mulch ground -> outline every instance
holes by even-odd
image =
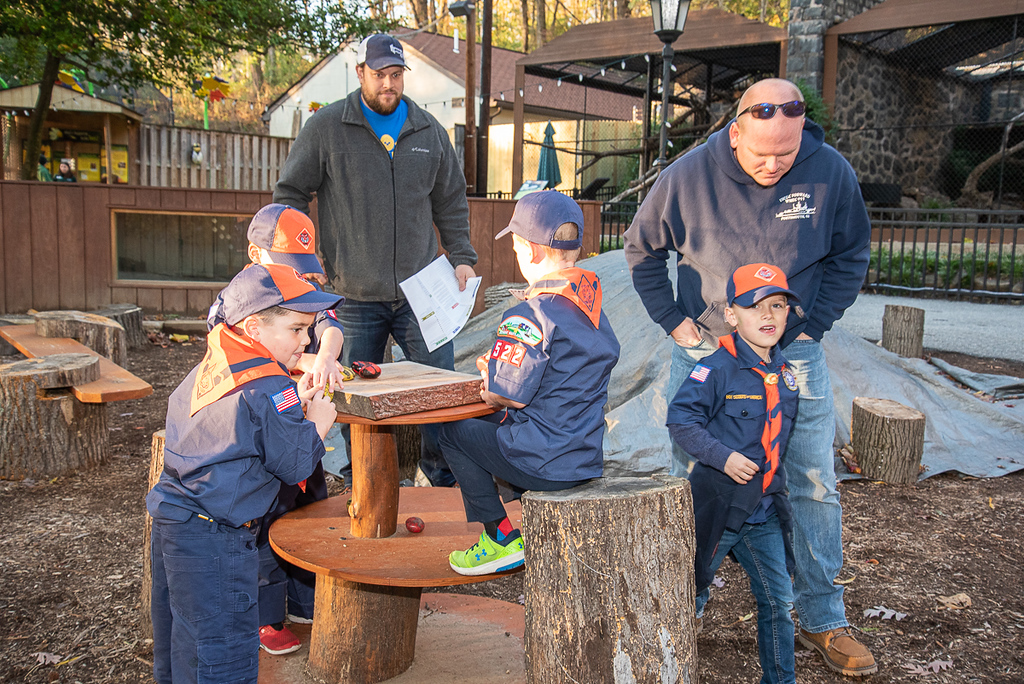
[[[44,481],[0,481],[0,682],[142,682],[150,680],[152,649],[139,632],[143,517],[152,432],[162,428],[167,396],[203,354],[204,342],[168,343],[130,352],[128,368],[154,386],[152,397],[110,405],[111,459],[99,469]],[[1024,682],[1024,593],[1021,589],[1024,515],[1024,475],[1018,473],[995,479],[979,479],[949,474],[933,477],[909,488],[861,480],[843,483],[845,566],[838,580],[846,586],[847,614],[879,661],[880,671],[870,682]],[[759,679],[753,602],[742,569],[727,560],[720,573],[725,585],[715,591],[698,641],[701,682],[754,682]],[[975,371],[1024,376],[1024,364],[934,352],[950,362]],[[445,589],[516,601],[523,596],[522,574],[483,585]],[[797,647],[799,683],[848,681],[829,672],[818,658]]]

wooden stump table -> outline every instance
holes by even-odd
[[[395,434],[397,426],[441,423],[492,414],[496,410],[479,401],[479,380],[473,376],[404,362],[382,365],[381,379],[349,381],[333,400],[340,409],[358,411],[366,415],[339,412],[337,421],[351,424],[352,496],[333,497],[292,511],[275,522],[269,533],[271,545],[282,558],[317,574],[314,615],[306,672],[314,681],[332,684],[372,684],[397,676],[412,665],[422,587],[484,582],[500,575],[462,576],[451,570],[447,557],[452,550],[468,548],[478,540],[483,525],[466,523],[460,490],[445,488],[400,488]],[[426,526],[422,533],[412,534],[397,522],[411,516],[421,517]],[[517,526],[522,516],[519,504],[507,506],[510,519]],[[446,404],[457,404],[431,410],[423,409]]]

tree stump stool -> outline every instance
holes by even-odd
[[[108,307],[90,312],[92,314],[108,318],[120,324],[125,330],[127,348],[136,349],[146,346],[150,341],[143,327],[143,312],[141,308],[133,304],[115,304]]]
[[[0,477],[7,479],[39,478],[50,477],[101,464],[107,456],[109,438],[104,404],[83,404],[71,393],[70,386],[96,381],[100,377],[99,358],[91,354],[62,354],[14,362],[0,366]]]
[[[151,609],[152,577],[151,541],[152,519],[147,510],[144,516],[143,553],[143,563],[141,595],[140,626],[144,638],[152,638],[153,632]],[[149,489],[156,485],[163,470],[164,456],[165,430],[160,430],[153,433],[151,447],[151,458],[148,481]]]
[[[696,680],[695,586],[693,569],[695,549],[693,507],[688,481],[660,475],[654,478],[601,478],[569,490],[553,492],[527,492],[523,498],[523,527],[527,570],[525,583],[527,682],[531,684],[562,682],[688,682]]]
[[[71,338],[77,340],[90,349],[107,358],[124,369],[127,359],[127,347],[125,330],[119,323],[103,316],[70,310],[34,313],[36,333],[39,337],[52,338]]]
[[[918,480],[924,444],[925,417],[921,412],[888,399],[857,397],[853,402],[851,425],[851,440],[862,474],[866,477],[896,484],[913,484]]]
[[[905,358],[921,358],[923,354],[923,335],[925,311],[919,308],[895,305],[886,305],[882,322],[882,347]]]

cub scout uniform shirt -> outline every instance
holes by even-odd
[[[496,434],[503,455],[520,470],[551,481],[577,481],[601,476],[603,464],[604,407],[607,401],[607,388],[611,372],[619,357],[619,344],[608,320],[601,310],[601,287],[594,273],[574,267],[549,274],[525,292],[525,301],[506,311],[488,360],[489,389],[494,393],[526,405],[524,409],[509,409]]]
[[[166,431],[164,469],[159,481],[146,497],[148,511],[156,519],[186,522],[193,514],[204,515],[221,524],[236,528],[265,515],[273,505],[282,482],[295,485],[310,475],[326,451],[313,422],[305,419],[295,386],[285,367],[274,360],[264,346],[235,334],[222,323],[208,335],[208,352],[202,363],[195,367],[169,398]]]

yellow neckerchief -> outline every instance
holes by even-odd
[[[764,474],[763,485],[763,491],[767,490],[778,468],[780,460],[779,440],[781,435],[782,419],[781,403],[778,388],[779,375],[769,370],[766,363],[761,359],[759,365],[750,369],[761,376],[765,388],[766,406],[766,417],[761,442],[765,452],[768,469]],[[737,354],[736,342],[733,335],[719,337],[719,344],[726,348],[735,358]],[[764,371],[759,366],[765,366]]]
[[[564,297],[575,304],[588,318],[594,324],[595,329],[599,327],[602,299],[602,293],[599,280],[595,273],[577,267],[574,267],[553,272],[545,276],[525,291],[525,300],[540,294],[555,294]]]
[[[286,370],[273,358],[268,350],[260,343],[235,333],[224,323],[220,323],[211,330],[207,337],[208,348],[192,389],[190,415],[195,415],[198,411],[219,399],[232,390],[252,380],[275,375],[290,377]]]

